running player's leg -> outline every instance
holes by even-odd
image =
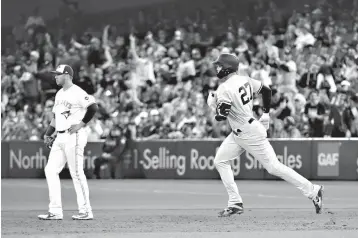
[[[316,196],[320,188],[320,186],[313,184],[295,171],[283,164],[278,160],[275,152],[271,145],[266,137],[267,135],[265,129],[259,121],[254,121],[250,127],[250,133],[246,133],[241,136],[239,140],[241,141],[240,145],[262,163],[266,170],[271,174],[281,178],[297,187],[303,194],[305,196],[312,199]]]
[[[60,144],[55,140],[51,149],[48,162],[45,168],[45,173],[49,191],[49,201],[50,199],[49,208],[49,212],[54,214],[61,215],[63,214],[61,196],[61,188],[59,174],[65,166],[66,162],[66,156]]]
[[[84,148],[87,142],[86,134],[84,130],[81,130],[76,133],[69,136],[69,141],[66,145],[65,151],[68,162],[70,173],[72,178],[76,193],[79,212],[81,214],[92,214],[92,209],[90,204],[89,195],[89,190],[86,177],[84,173]]]
[[[234,139],[233,133],[231,133],[222,143],[217,152],[214,161],[215,166],[219,173],[222,181],[226,189],[229,196],[228,207],[229,207],[237,203],[242,203],[242,199],[240,195],[239,196],[239,191],[237,185],[234,180],[234,175],[231,168],[230,161],[238,158],[243,151],[243,149],[238,145]]]

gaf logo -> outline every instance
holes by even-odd
[[[339,161],[339,153],[326,154],[324,153],[319,153],[318,158],[318,164],[321,166],[336,166],[336,165]]]
[[[318,142],[317,149],[317,172],[318,176],[328,176],[330,177],[335,176],[339,176],[339,151],[340,143],[338,142]]]

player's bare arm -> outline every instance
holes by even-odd
[[[87,107],[87,110],[84,116],[84,117],[80,123],[73,125],[69,128],[70,135],[75,133],[82,128],[91,121],[93,117],[97,111],[98,110],[98,106],[97,103],[93,103]]]

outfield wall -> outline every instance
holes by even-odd
[[[216,151],[220,145],[221,140],[186,140],[182,141],[166,140],[156,140],[154,141],[134,141],[127,152],[123,157],[117,169],[122,178],[172,179],[218,179],[219,175],[216,170],[213,162]],[[330,180],[358,180],[358,140],[350,139],[339,140],[335,139],[312,139],[292,140],[276,139],[270,141],[275,150],[280,161],[309,179]],[[42,142],[9,141],[1,143],[1,178],[43,178],[49,151]],[[269,180],[277,178],[267,173],[255,158],[245,151],[238,160],[232,161],[233,172],[236,179],[244,179]],[[102,142],[91,142],[85,148],[85,168],[87,177],[91,178],[95,158],[101,154]],[[61,174],[65,177],[66,170]]]

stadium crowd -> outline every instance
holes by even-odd
[[[272,138],[322,137],[358,137],[358,1],[353,0],[325,1],[316,1],[304,6],[305,1],[233,1],[186,1],[166,2],[140,9],[127,9],[95,16],[82,14],[78,5],[65,1],[64,9],[56,21],[46,22],[37,11],[24,22],[24,18],[8,35],[2,47],[1,104],[2,140],[41,140],[50,120],[54,97],[58,88],[50,71],[59,64],[70,64],[75,71],[74,82],[96,98],[101,110],[88,126],[89,141],[104,139],[113,128],[126,128],[138,139],[222,138],[231,132],[227,122],[216,122],[206,103],[207,94],[218,87],[218,79],[211,63],[223,52],[236,54],[240,60],[239,73],[253,77],[272,87],[272,124],[268,134]],[[260,98],[254,100],[254,111],[257,118],[261,115]]]

